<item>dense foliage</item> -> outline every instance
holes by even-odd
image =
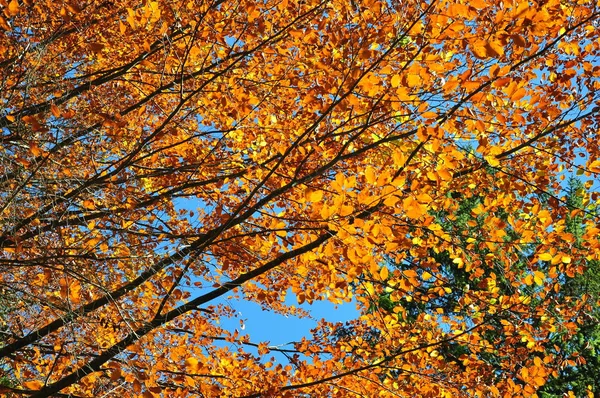
[[[592,393],[594,379],[587,376],[597,349],[596,271],[600,257],[597,213],[600,142],[600,8],[594,1],[418,0],[310,0],[66,1],[0,0],[0,359],[0,392],[8,396],[142,397],[233,396],[528,396],[553,394],[566,386],[574,393]],[[285,351],[227,327],[236,298],[252,301],[283,315],[306,315],[289,297],[301,302],[356,303],[362,315],[345,326],[322,320],[310,336]],[[573,196],[565,178],[577,172],[584,183]],[[271,359],[279,351],[288,361]]]
[[[553,371],[538,392],[542,398],[563,397],[568,391],[580,398],[600,390],[597,377],[600,372],[600,272],[598,260],[587,261],[582,273],[563,281],[560,286],[542,299],[528,300],[529,311],[511,315],[518,318],[518,322],[539,326],[549,317],[546,313],[551,312],[562,324],[573,322],[572,329],[554,327],[545,344],[545,349],[561,361],[563,365]],[[393,301],[394,291],[388,288],[381,292],[370,308],[371,312],[382,311],[397,313],[400,322],[412,323],[420,316],[436,317],[439,312],[457,317],[465,316],[464,305],[477,290],[488,290],[489,275],[469,273],[452,261],[448,251],[439,252],[432,250],[431,255],[439,269],[438,273],[448,286],[446,294],[440,297],[427,295],[431,287],[426,283],[422,284],[415,295],[400,297],[398,301]],[[453,229],[455,235],[466,237],[461,246],[466,246],[482,225],[485,215],[477,212],[482,200],[481,195],[464,198],[454,195],[460,203],[456,212],[450,215],[444,212],[438,213],[436,218],[446,230]],[[583,183],[576,179],[567,180],[564,202],[573,212],[565,216],[565,230],[573,236],[577,247],[582,244],[583,223],[585,219],[597,218],[597,207],[584,203],[585,191]],[[469,252],[474,259],[486,262],[490,271],[499,273],[495,287],[503,295],[511,295],[515,287],[502,276],[501,265],[486,245],[479,245]],[[439,353],[449,362],[464,366],[472,359],[472,351],[467,343],[456,342],[440,346]],[[505,335],[499,332],[507,319],[507,312],[490,313],[490,323],[496,327],[483,334],[487,344],[502,348],[507,342]],[[587,301],[589,305],[584,316],[560,318],[560,310],[554,308],[554,304],[580,299]],[[479,353],[481,360],[489,364],[494,370],[493,378],[504,378],[515,377],[512,372],[503,372],[502,351],[497,349],[492,352]],[[517,259],[511,266],[526,273],[526,265],[541,243],[534,241],[518,248],[510,255]],[[405,272],[413,268],[420,259],[408,257],[400,263],[388,262],[387,267]],[[500,214],[505,229],[503,233],[506,241],[519,240],[509,222],[510,214]],[[529,276],[528,295],[533,295],[543,282],[537,279],[535,272]],[[544,194],[537,197],[539,205],[548,210],[552,198]],[[552,266],[552,261],[539,263],[542,272],[547,274]],[[511,341],[513,345],[528,347],[526,338],[519,342]],[[369,281],[369,275],[364,275],[362,283]],[[351,335],[351,330],[345,330],[347,335]],[[387,377],[395,376],[393,371]]]

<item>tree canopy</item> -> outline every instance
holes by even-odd
[[[552,391],[552,379],[580,374],[587,364],[581,351],[595,348],[579,338],[598,323],[596,284],[586,276],[600,259],[600,228],[597,214],[600,141],[600,5],[593,1],[407,0],[312,0],[66,1],[0,0],[0,335],[0,391],[7,396],[139,397],[384,396],[533,396]],[[220,298],[247,299],[279,314],[303,316],[305,311],[285,298],[302,302],[356,303],[361,316],[343,326],[323,319],[310,336],[285,351],[223,325],[236,311]],[[577,173],[583,181],[577,196],[568,190],[567,176]],[[593,387],[581,378],[563,385],[593,395]],[[282,352],[288,361],[273,359]]]
[[[565,364],[554,370],[537,391],[542,398],[561,398],[567,392],[571,392],[579,398],[600,390],[600,385],[597,376],[600,372],[600,326],[598,322],[600,308],[597,304],[600,299],[600,262],[593,260],[586,262],[584,272],[563,282],[561,287],[538,299],[526,301],[531,310],[509,315],[519,317],[519,322],[538,326],[544,322],[548,312],[556,311],[553,315],[560,320],[560,309],[554,309],[554,303],[578,300],[588,301],[589,307],[585,316],[574,320],[576,328],[570,330],[559,327],[552,330],[545,344],[545,349]],[[420,276],[426,281],[418,288],[418,294],[398,297],[388,286],[374,299],[370,310],[392,312],[397,314],[399,321],[413,323],[421,317],[436,317],[438,313],[452,314],[456,317],[469,317],[469,312],[464,310],[464,306],[478,290],[489,290],[489,285],[485,283],[489,276],[469,274],[454,262],[447,251],[438,252],[431,250],[431,256],[439,269],[438,273],[448,286],[446,294],[442,296],[427,294],[433,285],[427,283],[432,278]],[[507,318],[506,311],[489,315],[489,324],[496,326],[491,328],[482,336],[487,344],[497,348],[492,351],[473,353],[471,347],[464,342],[454,341],[440,346],[439,351],[446,361],[462,366],[476,358],[494,369],[494,374],[488,384],[494,384],[494,378],[515,378],[514,372],[505,372],[502,362],[502,353],[519,346],[527,348],[528,340],[507,341],[502,331]],[[453,229],[458,236],[471,237],[480,227],[486,215],[474,211],[480,204],[483,197],[475,196],[461,201],[455,214],[438,213],[437,218],[445,229]],[[597,207],[589,208],[584,202],[585,192],[584,185],[579,179],[567,180],[565,201],[573,210],[578,209],[575,216],[567,215],[565,231],[573,235],[576,246],[581,244],[582,224],[586,218],[597,217]],[[514,259],[512,267],[523,270],[540,243],[534,240],[526,246],[519,247],[517,251],[509,254]],[[501,260],[491,257],[489,248],[485,245],[478,245],[469,252],[471,256],[487,263],[491,272],[502,266]],[[409,257],[398,263],[390,260],[386,265],[390,270],[397,269],[406,273],[421,259]],[[501,296],[511,294],[515,287],[501,273],[495,286]],[[519,239],[508,222],[509,213],[499,214],[504,226],[504,234],[507,240]],[[535,271],[530,277],[527,294],[531,295],[544,282],[536,279]],[[550,198],[542,193],[537,199],[542,210],[550,206]],[[540,261],[538,272],[547,273],[552,261]],[[360,283],[370,283],[369,276],[365,275]],[[345,335],[352,335],[352,328],[344,328]],[[385,377],[395,377],[397,373],[389,372]],[[466,246],[471,238],[467,238],[461,245]],[[562,324],[573,319],[561,318]],[[503,346],[507,343],[514,344],[509,348]]]

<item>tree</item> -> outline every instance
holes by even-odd
[[[559,364],[538,392],[543,397],[561,397],[569,391],[579,398],[600,390],[595,376],[600,372],[598,347],[600,291],[599,287],[598,261],[593,260],[586,263],[584,272],[555,286],[554,291],[543,300],[527,300],[530,310],[519,314],[521,322],[539,327],[548,317],[546,313],[554,311],[553,304],[571,301],[575,298],[583,298],[587,303],[584,316],[572,319],[564,318],[550,332],[544,349],[560,359]],[[430,290],[426,282],[419,287],[418,295],[402,297],[397,301],[393,301],[394,289],[388,287],[371,306],[371,311],[395,312],[400,322],[414,323],[421,317],[436,317],[439,312],[461,316],[470,316],[460,303],[469,301],[481,291],[489,290],[489,275],[466,272],[465,268],[453,262],[448,251],[438,252],[432,248],[429,255],[434,259],[439,270],[438,274],[448,286],[445,295],[431,299]],[[484,198],[480,195],[466,198],[450,194],[460,202],[454,214],[443,212],[434,215],[445,231],[452,230],[455,235],[464,239],[460,246],[464,248],[478,239],[473,238],[485,223],[486,214],[478,211]],[[596,205],[590,207],[583,182],[572,178],[567,181],[564,202],[568,210],[564,215],[565,231],[573,235],[575,245],[581,246],[584,220],[597,218]],[[511,373],[504,373],[501,359],[505,336],[497,332],[507,320],[507,314],[501,311],[497,316],[491,315],[490,323],[496,327],[484,335],[485,343],[496,348],[493,352],[480,353],[476,360],[492,365],[495,372],[494,377],[502,379],[511,377]],[[525,267],[541,243],[534,241],[509,254],[518,260],[513,262],[512,268],[522,270],[526,275],[531,295],[543,282],[535,272],[549,273],[552,261],[539,264],[545,269],[528,274]],[[473,358],[470,342],[452,343],[439,347],[439,355],[466,371]],[[473,258],[486,263],[492,273],[501,268],[502,262],[493,257],[488,245],[480,245],[469,251]],[[503,226],[504,243],[520,238],[515,232],[510,218],[522,218],[525,214],[512,214],[504,213],[499,216]],[[386,263],[387,268],[409,272],[420,269],[419,258],[408,258],[401,263]],[[502,275],[500,270],[495,286],[502,296],[511,295],[514,288]],[[546,195],[539,195],[537,201],[541,209],[548,209],[551,198]],[[526,348],[529,343],[526,339],[515,343]],[[570,330],[562,326],[569,322],[577,328]],[[362,284],[373,280],[372,276],[364,276]],[[397,377],[397,372],[392,371],[385,377]],[[421,278],[427,281],[431,280],[422,273]],[[517,377],[514,382],[524,384]]]
[[[562,364],[548,343],[557,329],[569,331],[588,314],[589,300],[556,294],[599,256],[597,218],[584,218],[579,241],[564,226],[571,208],[560,199],[561,184],[554,178],[576,168],[594,182],[600,169],[597,133],[599,120],[598,6],[590,2],[411,1],[248,1],[242,0],[34,2],[29,0],[3,0],[0,21],[1,74],[0,155],[0,288],[10,300],[0,351],[2,376],[15,382],[2,388],[17,395],[45,396],[298,396],[395,395],[406,396],[533,395]],[[220,320],[233,315],[233,309],[216,301],[221,297],[245,298],[284,315],[302,312],[284,301],[290,293],[301,303],[327,299],[335,303],[357,300],[363,311],[347,337],[340,326],[323,320],[312,336],[294,346],[285,365],[272,362],[269,345],[223,327]],[[437,302],[465,288],[464,281],[451,279],[434,256],[447,252],[449,265],[479,279],[479,288],[457,300],[454,313],[413,319],[400,305],[385,315],[368,311],[372,298],[391,288],[390,301]],[[440,224],[430,212],[455,214],[461,203],[452,196],[480,199],[474,212],[485,215],[473,242],[457,234],[450,221]],[[385,259],[415,262],[413,269],[391,271],[381,265]],[[472,361],[454,362],[452,348],[468,343]],[[536,250],[523,262],[517,250],[535,242]],[[542,311],[533,301],[552,303],[553,311]],[[482,246],[489,251],[485,262],[475,256]],[[485,344],[490,333],[498,337],[498,347]],[[538,195],[548,196],[548,206],[540,206]],[[505,240],[506,222],[515,236]],[[591,185],[588,201],[599,199]],[[225,339],[238,349],[217,344]],[[476,149],[465,156],[466,144]],[[369,273],[374,281],[360,282]]]
[[[579,329],[575,335],[556,334],[551,342],[561,349],[556,353],[564,358],[567,366],[559,370],[555,376],[542,388],[541,396],[545,398],[559,397],[566,391],[570,391],[576,396],[584,396],[589,390],[597,395],[600,390],[600,381],[592,375],[600,373],[600,263],[596,259],[586,262],[584,272],[570,279],[566,280],[561,289],[562,294],[572,297],[585,297],[589,302],[589,306],[584,316],[580,318]],[[566,218],[566,230],[573,234],[575,238],[575,244],[579,246],[583,243],[583,220],[592,216],[597,216],[598,212],[597,206],[591,206],[585,211],[580,211],[590,204],[586,199],[585,185],[577,179],[570,179],[568,185],[566,202],[572,209]]]

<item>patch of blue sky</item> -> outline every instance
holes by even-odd
[[[311,336],[311,330],[316,327],[320,319],[325,319],[329,322],[344,322],[356,319],[360,315],[354,302],[339,304],[334,304],[328,301],[315,301],[311,304],[305,303],[298,305],[295,297],[290,288],[287,292],[285,304],[289,306],[295,306],[310,313],[310,317],[303,318],[291,315],[285,315],[268,310],[256,303],[242,299],[235,299],[226,297],[218,299],[215,304],[223,304],[235,309],[236,313],[236,318],[225,318],[220,320],[220,326],[232,332],[236,330],[242,335],[247,333],[253,343],[268,342],[270,347],[293,349],[293,344]]]

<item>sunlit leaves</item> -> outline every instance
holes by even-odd
[[[575,167],[591,181],[599,171],[595,111],[598,91],[596,9],[590,4],[475,1],[416,2],[348,1],[315,2],[255,1],[184,2],[178,8],[165,1],[105,3],[50,2],[42,7],[28,0],[3,2],[0,31],[2,97],[0,171],[2,221],[0,289],[15,300],[2,320],[7,339],[3,368],[19,389],[43,389],[42,394],[104,395],[117,391],[134,396],[218,396],[379,394],[391,391],[403,396],[515,395],[536,393],[555,365],[545,359],[549,333],[585,311],[585,300],[558,301],[556,313],[538,314],[534,305],[560,292],[561,283],[584,272],[586,262],[599,256],[594,210],[580,211],[565,203],[559,179]],[[360,315],[343,326],[321,321],[307,338],[278,352],[269,344],[241,334],[246,326],[235,305],[242,298],[283,316],[305,316],[308,305],[322,300],[359,307]],[[574,219],[582,220],[581,236],[568,231]],[[598,192],[590,192],[586,204],[598,200]],[[276,344],[291,340],[275,335]],[[378,311],[379,296],[387,306]]]

